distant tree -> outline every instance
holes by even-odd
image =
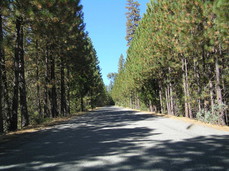
[[[135,31],[141,18],[140,17],[140,8],[139,10],[140,3],[139,5],[138,1],[131,0],[127,0],[127,4],[126,9],[129,11],[126,14],[127,21],[126,24],[126,34],[127,46],[130,46],[130,44],[134,36]]]
[[[124,68],[125,60],[123,55],[122,53],[119,59],[118,69],[118,73],[120,73]]]
[[[108,79],[110,79],[110,85],[108,87],[108,91],[111,91],[113,87],[115,80],[117,76],[117,73],[109,73],[107,76]]]

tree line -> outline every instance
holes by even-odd
[[[97,55],[92,43],[85,29],[85,25],[83,18],[82,6],[78,0],[52,0],[48,1],[44,0],[0,0],[0,133],[17,130],[34,122],[39,122],[45,118],[52,118],[60,116],[66,116],[77,111],[82,111],[89,107],[93,108],[99,105],[103,105],[108,98],[105,87],[102,80]]]
[[[136,108],[148,109],[154,112],[166,113],[170,115],[183,116],[190,118],[195,118],[202,121],[207,122],[224,125],[229,124],[228,117],[229,79],[229,63],[228,42],[229,18],[228,14],[229,8],[227,0],[176,0],[178,1],[169,0],[157,1],[151,0],[148,4],[146,12],[143,17],[139,22],[128,48],[126,61],[123,68],[116,77],[112,91],[112,96],[116,104]]]

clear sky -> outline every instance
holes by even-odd
[[[111,72],[117,72],[118,68],[118,61],[121,54],[123,54],[125,58],[127,49],[125,37],[126,35],[126,15],[127,9],[125,8],[126,4],[126,0],[81,0],[81,4],[83,5],[84,19],[85,24],[86,22],[86,29],[89,33],[89,37],[91,38],[94,46],[95,47],[102,71],[101,71],[105,85],[109,85],[109,81],[107,78],[107,74]],[[146,10],[146,5],[150,0],[137,0],[141,4],[140,9],[142,15]]]

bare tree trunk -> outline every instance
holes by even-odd
[[[0,0],[0,134],[4,132],[4,127],[3,122],[4,124],[3,118],[4,120],[3,113],[3,91],[2,72],[3,72],[2,69],[3,67],[2,66],[3,64],[2,63],[3,59],[2,61],[3,57],[3,36],[2,21],[2,2],[3,4],[2,0]]]
[[[67,110],[66,101],[65,85],[65,74],[64,67],[65,69],[64,62],[62,54],[60,54],[61,64],[60,63],[61,75],[61,113],[64,117],[65,116],[67,111],[65,110]]]
[[[186,80],[186,73],[185,75],[186,71],[185,66],[186,61],[185,63],[186,59],[184,58],[182,59],[182,63],[183,77],[183,84],[184,94],[185,108],[185,117],[189,117],[188,103],[187,100],[188,102],[187,95],[187,87],[186,83],[187,85]]]
[[[49,62],[50,64],[49,59],[49,50],[48,45],[46,45],[45,56],[45,63],[46,67],[45,74],[45,84],[44,99],[44,113],[45,117],[51,117],[50,112],[50,103],[49,98],[50,100],[49,96],[50,98],[50,90],[49,85],[50,87],[50,78],[49,80],[50,71]]]
[[[70,71],[68,66],[67,68],[67,103],[66,101],[67,107],[67,113],[69,116],[70,112],[70,106],[71,108],[70,103]]]
[[[153,109],[152,102],[153,101],[149,100],[149,106],[150,112],[153,112]]]
[[[51,100],[50,98],[51,103],[51,107],[52,117],[56,117],[58,116],[57,103],[56,85],[55,70],[55,58],[52,53],[50,54],[51,70],[51,82],[52,86],[51,93]],[[52,50],[53,50],[52,48],[51,52]]]
[[[213,85],[211,80],[209,81],[210,93],[211,107],[211,112],[213,115],[214,109],[214,104],[213,91]]]
[[[37,98],[38,110],[40,118],[41,118],[43,117],[41,104],[40,89],[39,74],[39,52],[38,45],[38,41],[36,41],[36,75],[37,91]]]
[[[170,104],[169,100],[170,102],[169,91],[169,86],[167,86],[166,90],[165,88],[166,100],[167,108],[167,112],[170,116],[171,112]]]
[[[130,93],[130,103],[129,107],[132,108],[133,108],[133,98],[132,100],[133,95],[134,94]]]
[[[186,85],[187,97],[190,98],[189,86],[188,75],[188,70],[187,61],[185,58],[185,75]],[[189,98],[187,102],[188,106],[188,111],[190,119],[191,118],[193,118],[191,107],[191,105],[189,101],[191,100]]]
[[[4,49],[3,47],[2,56],[2,66],[1,64],[2,68],[2,95],[3,99],[2,103],[3,107],[2,105],[3,114],[4,126],[6,126],[6,132],[7,130],[7,126],[10,125],[10,118],[12,118],[12,114],[10,105],[9,98],[8,85],[6,72],[5,59],[5,54]]]
[[[173,91],[171,83],[169,83],[169,87],[170,97],[170,104],[171,114],[174,115],[174,102],[173,95]]]
[[[138,93],[137,93],[136,97],[137,103],[137,109],[140,109],[140,101]]]
[[[160,81],[159,83],[159,95],[160,103],[160,107],[161,113],[164,113],[164,108],[162,94],[162,85]]]
[[[169,114],[174,115],[174,106],[173,91],[171,81],[172,80],[169,80],[168,95],[169,99],[170,111],[171,113]],[[169,69],[169,74],[171,74],[171,69],[169,66],[168,71]],[[171,79],[171,75],[170,78],[168,79]]]
[[[20,52],[20,35],[21,23],[19,19],[17,19],[16,22],[16,41],[15,50],[14,67],[14,75],[15,73],[14,80],[14,90],[12,106],[12,117],[10,123],[10,131],[14,131],[18,129],[18,108],[19,102],[18,104],[19,94],[19,64],[20,56],[19,58]]]
[[[84,111],[84,104],[83,99],[83,95],[81,93],[80,98],[80,100],[81,112]]]
[[[200,78],[198,67],[199,64],[197,64],[199,63],[194,61],[194,71],[197,83],[198,95],[197,101],[198,105],[198,110],[200,113],[201,109],[201,98],[200,97],[201,93]]]
[[[216,83],[215,87],[216,91],[216,96],[218,105],[222,105],[223,104],[222,101],[222,92],[220,86],[220,76],[219,61],[218,56],[216,56],[215,63],[215,69]],[[221,110],[219,114],[220,121],[222,125],[225,125],[226,124],[225,121],[224,111]],[[222,52],[221,51],[221,47],[220,50],[220,56]]]
[[[21,113],[22,119],[21,118],[22,126],[22,127],[30,125],[29,124],[29,118],[27,106],[26,91],[25,70],[24,72],[24,55],[23,38],[23,24],[22,26],[23,21],[22,17],[18,17],[16,22],[18,23],[19,35],[19,41],[18,39],[19,47],[18,45],[19,49],[19,82],[20,100]]]

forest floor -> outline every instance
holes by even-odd
[[[0,170],[15,170],[19,171],[32,170],[58,170],[81,171],[127,171],[131,170],[138,171],[147,171],[156,170],[165,171],[169,170],[192,171],[206,170],[229,171],[229,132],[212,128],[204,125],[195,124],[176,119],[151,114],[118,107],[105,107],[70,119],[34,132],[25,133],[10,141],[0,143]]]

